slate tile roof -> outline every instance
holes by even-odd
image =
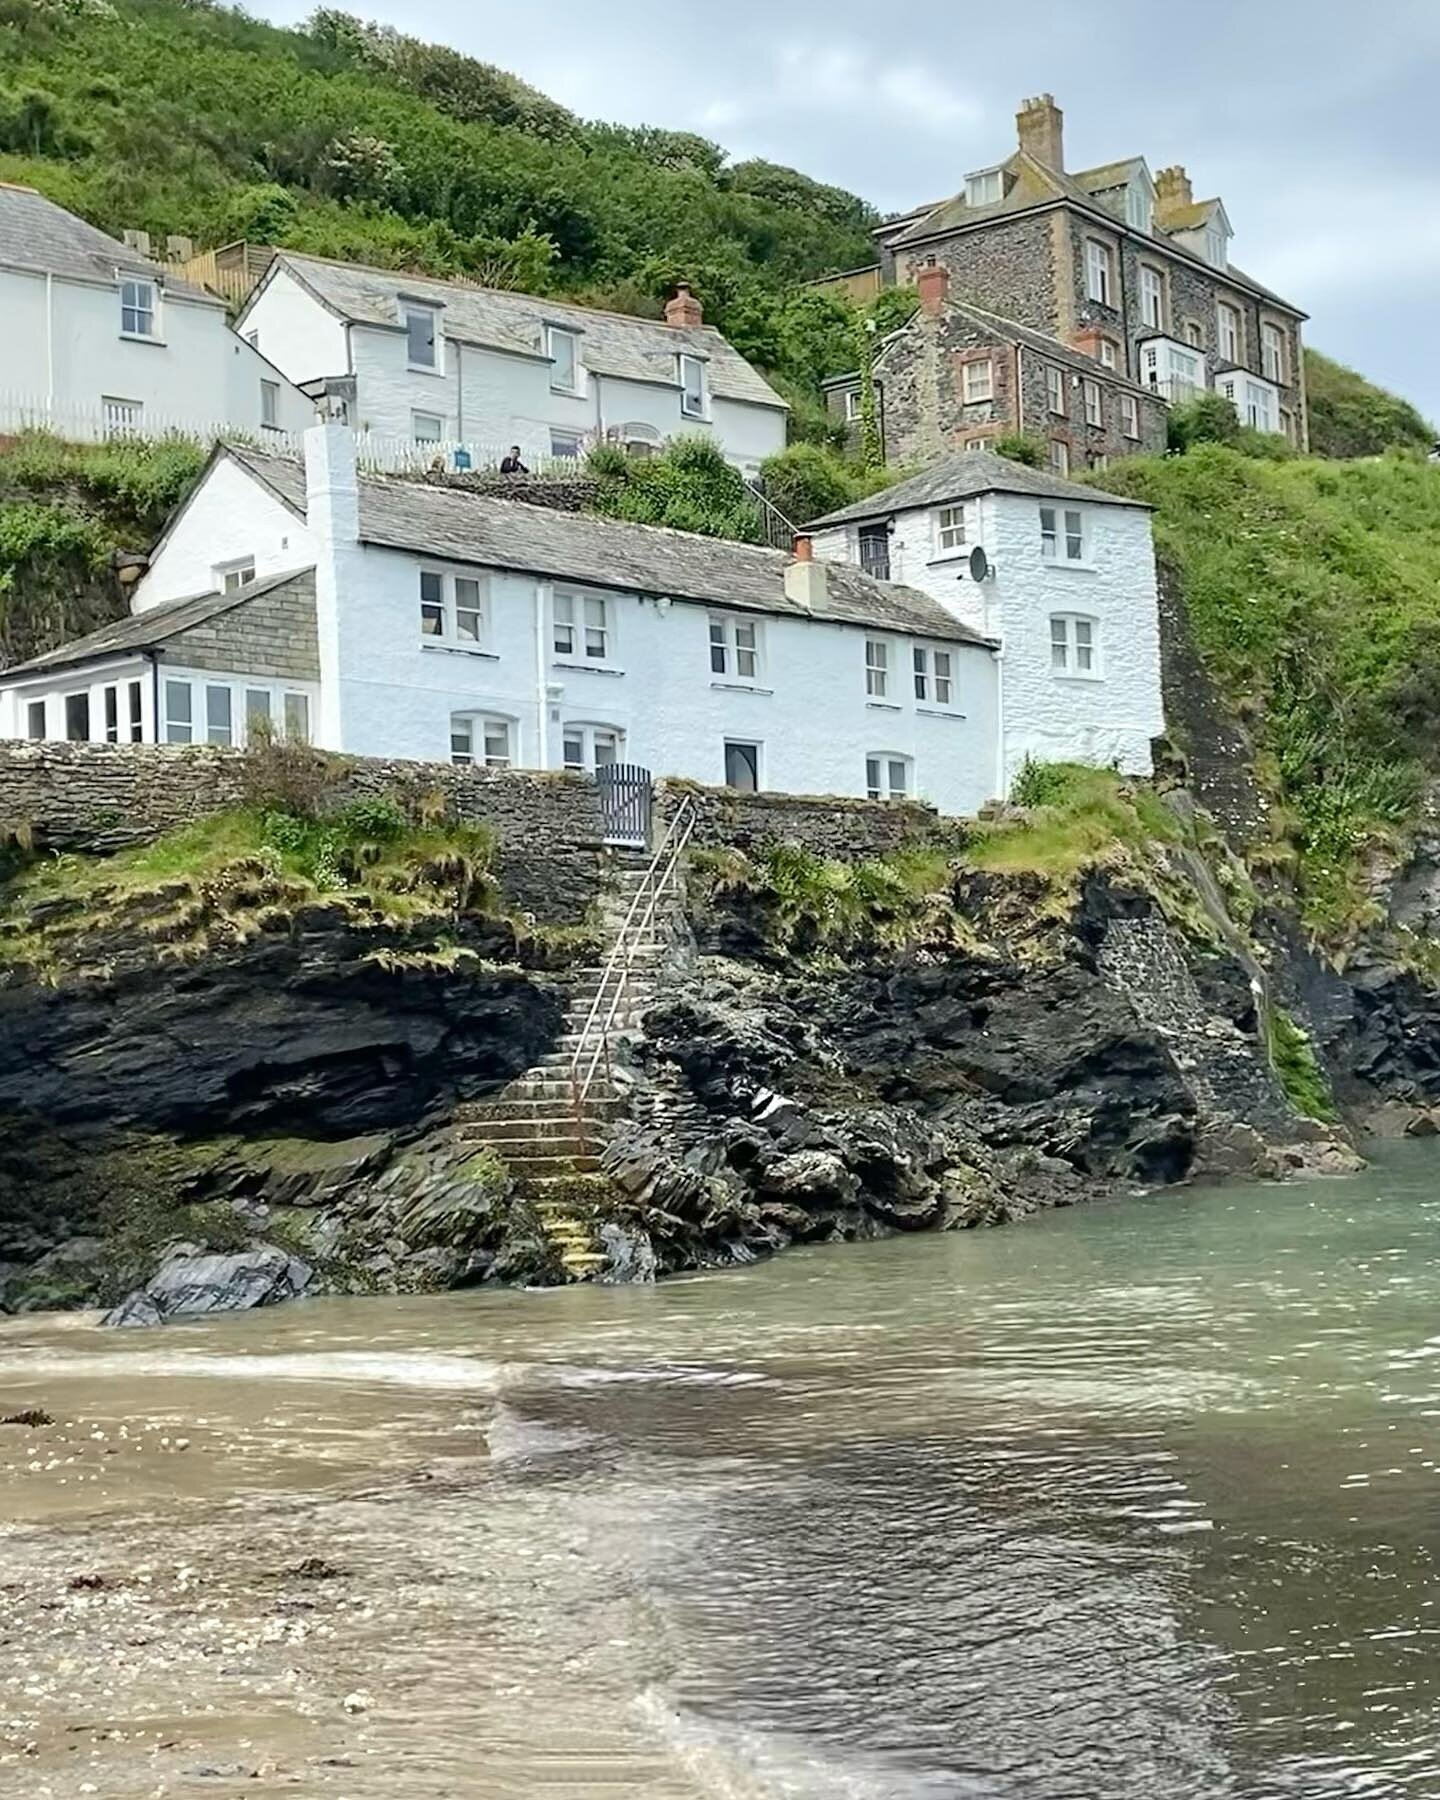
[[[56,670],[115,656],[157,649],[178,634],[228,613],[270,592],[292,583],[313,593],[313,570],[289,571],[223,593],[213,591],[172,601],[122,619],[41,655],[0,671],[0,683],[16,677]]]
[[[987,451],[967,451],[946,456],[912,478],[812,521],[808,529],[883,518],[910,508],[940,505],[990,492],[1017,494],[1081,504],[1149,508],[1146,503],[1078,484]]]
[[[0,266],[34,270],[91,281],[114,281],[117,275],[158,281],[166,293],[222,307],[222,301],[130,248],[28,187],[0,182]]]
[[[552,324],[582,333],[581,358],[585,368],[601,375],[678,387],[677,352],[693,353],[706,359],[712,396],[780,408],[787,404],[716,329],[675,327],[658,321],[582,307],[556,299],[344,263],[281,250],[271,270],[286,268],[335,313],[351,322],[399,329],[402,296],[443,307],[443,333],[451,340],[533,358],[544,358],[544,325]]]
[[[783,552],[666,528],[622,522],[478,494],[445,482],[362,475],[359,482],[361,539],[373,545],[580,584],[662,596],[782,617],[811,618],[951,641],[989,645],[991,641],[961,625],[932,597],[904,585],[877,580],[852,565],[828,563],[826,600],[809,611],[787,596],[782,575],[790,559]],[[226,452],[287,504],[303,512],[306,502],[304,472],[295,461],[234,448]]]

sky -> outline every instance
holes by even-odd
[[[859,194],[886,213],[957,192],[969,170],[999,161],[1013,148],[1015,108],[1024,96],[1050,91],[1065,112],[1066,165],[1074,170],[1138,153],[1155,169],[1182,162],[1199,197],[1221,196],[1235,231],[1234,262],[1311,314],[1306,341],[1408,397],[1440,425],[1440,0],[1214,0],[1188,13],[1152,0],[1004,0],[993,6],[877,6],[874,0],[509,0],[337,0],[348,9],[511,70],[584,117],[695,130],[723,144],[734,159],[762,156]],[[252,0],[252,9],[281,24],[303,20],[313,0]]]

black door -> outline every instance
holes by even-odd
[[[725,745],[725,785],[742,792],[756,792],[759,788],[758,768],[759,756],[759,746],[755,743],[735,741],[727,741]]]

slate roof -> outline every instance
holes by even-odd
[[[784,617],[810,618],[989,646],[992,641],[963,627],[932,597],[903,585],[881,581],[850,565],[827,563],[827,598],[811,611],[786,596],[782,574],[790,558],[782,552],[666,528],[615,521],[475,493],[459,486],[404,478],[360,476],[360,537],[368,544],[574,583],[673,598]],[[231,447],[226,453],[290,506],[305,509],[305,477],[298,462]]]
[[[398,305],[402,295],[442,306],[444,336],[466,344],[538,358],[544,357],[544,325],[554,324],[582,333],[581,359],[586,368],[601,375],[678,387],[677,352],[693,353],[708,360],[710,392],[716,397],[781,408],[787,404],[713,326],[677,327],[658,321],[592,309],[550,298],[338,262],[282,251],[275,258],[268,278],[284,267],[330,309],[351,322],[400,329]],[[243,329],[244,312],[236,327]]]
[[[1094,193],[1129,184],[1136,174],[1142,171],[1149,172],[1144,157],[1130,157],[1074,173],[1071,179],[1087,192]]]
[[[222,301],[130,248],[28,187],[0,182],[0,265],[93,281],[113,282],[118,275],[147,278],[162,285],[167,295],[184,297],[222,308]]]
[[[223,593],[214,591],[183,598],[129,616],[39,656],[0,671],[0,684],[19,676],[40,673],[116,656],[158,649],[177,634],[215,619],[289,583],[304,584],[313,593],[313,570],[281,573]]]
[[[992,492],[1009,493],[1077,503],[1149,509],[1146,503],[1084,486],[986,451],[966,451],[944,457],[914,477],[811,522],[810,529],[886,517],[907,509],[937,505]]]

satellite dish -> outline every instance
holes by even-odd
[[[972,579],[977,582],[982,582],[990,578],[992,571],[985,550],[977,544],[971,551],[969,559],[969,569]]]

